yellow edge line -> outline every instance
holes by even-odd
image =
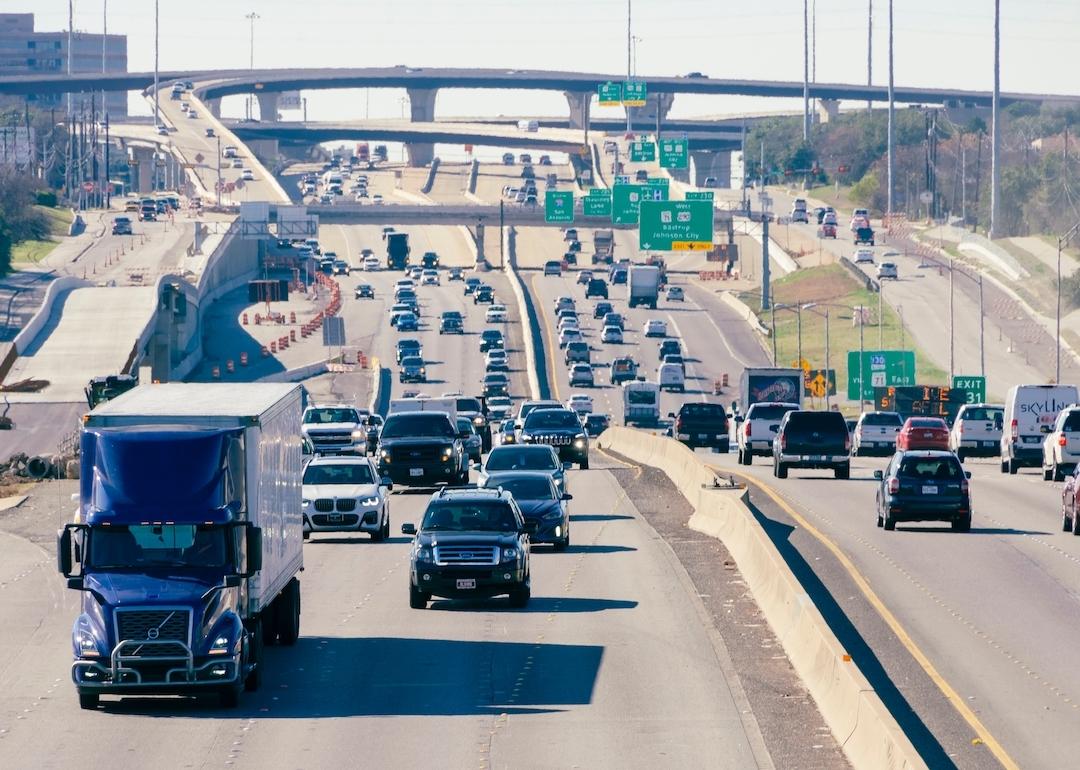
[[[870,587],[869,583],[846,554],[836,544],[801,515],[768,485],[751,476],[724,468],[723,473],[736,475],[762,490],[803,528],[819,541],[836,557],[863,594],[903,645],[960,715],[973,729],[997,760],[1008,770],[1019,770],[1019,765],[1014,761],[962,698],[938,671],[885,604]]]
[[[533,273],[529,279],[529,285],[525,288],[532,294],[536,308],[544,324],[547,343],[545,347],[545,355],[547,360],[549,375],[549,381],[554,392],[555,399],[562,402],[558,381],[557,372],[555,367],[554,350],[555,344],[553,340],[551,325],[540,301],[540,297],[533,284],[537,275]]]

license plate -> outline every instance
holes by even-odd
[[[815,462],[824,462],[827,457],[819,455],[814,455],[809,457],[810,461]]]
[[[936,495],[938,492],[938,487],[934,486],[924,485],[922,488],[922,493],[926,495]]]
[[[991,448],[996,445],[994,444],[997,442],[989,441],[983,441],[979,443],[981,444],[980,445],[985,448]]]
[[[329,521],[332,523],[340,523],[342,520],[342,515],[338,513],[334,513],[329,515]]]
[[[928,432],[924,432],[921,436],[925,439],[929,439],[933,438],[933,434]]]
[[[476,579],[457,579],[456,582],[456,588],[460,590],[475,589],[476,587]]]
[[[411,468],[409,472],[411,477],[418,477],[423,476],[424,472],[422,468]]]
[[[705,434],[698,434],[697,438],[699,439],[697,440],[706,440],[710,437]]]

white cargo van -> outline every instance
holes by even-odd
[[[660,390],[676,391],[681,393],[685,391],[685,375],[682,365],[675,363],[662,363],[657,370],[657,382]]]
[[[1016,385],[1010,388],[1005,403],[1004,422],[1000,445],[1001,472],[1015,474],[1020,467],[1041,467],[1043,458],[1042,446],[1045,435],[1051,432],[1058,414],[1066,407],[1080,401],[1076,385],[1039,385]]]
[[[659,385],[655,382],[647,382],[642,379],[623,383],[622,387],[624,414],[624,424],[629,425],[633,424],[656,425],[660,419],[659,400]]]

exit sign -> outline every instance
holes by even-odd
[[[986,399],[986,381],[984,376],[953,375],[952,386],[954,390],[958,390],[964,392],[966,396],[966,403],[972,404],[977,403],[985,403]]]

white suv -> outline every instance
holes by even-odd
[[[303,537],[307,540],[312,532],[367,532],[373,541],[383,541],[388,537],[390,527],[388,493],[392,486],[389,479],[381,479],[372,458],[316,457],[305,467],[302,482]]]
[[[1072,405],[1062,410],[1055,420],[1053,428],[1043,441],[1043,456],[1042,467],[1044,480],[1062,481],[1080,462],[1080,406]]]

